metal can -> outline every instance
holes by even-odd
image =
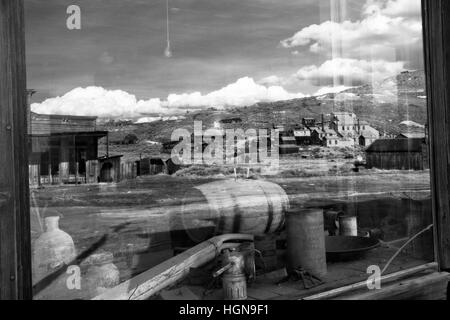
[[[323,209],[298,209],[288,211],[286,223],[287,237],[288,272],[301,268],[314,275],[320,277],[326,275],[327,271],[326,259],[325,238]]]
[[[339,219],[339,234],[342,236],[358,236],[357,220],[357,216],[340,216]]]
[[[224,297],[225,300],[247,300],[247,287],[246,278],[245,274],[241,274],[225,273],[222,278]]]

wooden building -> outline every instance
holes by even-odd
[[[366,165],[368,169],[375,168],[389,170],[423,170],[429,168],[429,164],[428,147],[425,142],[425,139],[420,138],[410,139],[401,139],[383,139],[377,140],[366,149]]]
[[[426,137],[426,133],[424,132],[403,132],[405,133],[401,133],[395,138],[399,139],[403,139],[420,138],[424,138]]]
[[[29,127],[29,134],[36,135],[42,135],[56,133],[81,132],[87,132],[96,131],[96,123],[97,117],[80,116],[64,115],[46,115],[30,112],[31,125]]]
[[[165,171],[165,162],[160,158],[144,158],[137,161],[136,160],[137,170],[137,174],[138,176],[151,175],[155,175],[166,172]]]
[[[44,115],[31,113],[31,123],[28,129],[30,130],[28,140],[29,162],[29,179],[30,185],[76,183],[96,183],[99,179],[98,152],[98,140],[108,135],[108,131],[96,131],[96,117],[88,117],[61,115]]]
[[[294,135],[296,142],[297,145],[300,146],[304,146],[311,145],[311,132],[309,128],[303,125],[299,126],[297,126],[294,130]]]
[[[122,179],[121,170],[121,161],[122,155],[118,155],[116,156],[109,156],[99,157],[98,159],[99,173],[99,177],[98,182],[105,182],[109,183],[114,182],[118,182]]]
[[[343,137],[337,134],[335,135],[330,135],[323,137],[322,142],[323,140],[322,144],[324,147],[335,148],[349,148],[354,147],[355,144],[354,140],[348,137]]]
[[[118,181],[116,177],[117,176],[113,176],[113,182],[118,182],[124,180],[128,180],[135,179],[137,176],[137,165],[135,161],[133,162],[122,162],[120,161],[122,156],[117,156],[114,158],[119,158],[118,164],[119,163],[120,164],[119,169],[119,174]],[[117,170],[115,166],[114,169],[117,173]],[[113,163],[117,165],[117,161]]]
[[[97,182],[98,173],[97,168],[98,140],[106,136],[108,132],[100,131],[92,132],[52,133],[51,134],[31,135],[29,138],[29,165],[30,185],[51,184],[78,183],[93,183]]]
[[[279,150],[279,154],[282,155],[295,154],[299,153],[299,147],[297,144],[296,138],[293,136],[280,136]]]

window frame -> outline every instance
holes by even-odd
[[[436,259],[440,270],[450,270],[450,184],[450,113],[447,107],[450,97],[450,3],[445,0],[422,0],[422,13],[423,35],[428,117],[430,160],[432,207],[434,227],[434,236]]]
[[[21,299],[32,299],[31,258],[30,215],[29,205],[27,123],[26,119],[27,103],[25,51],[24,9],[23,0],[0,0],[0,54],[0,178],[0,299],[4,300]]]
[[[27,107],[25,49],[24,10],[23,0],[0,0],[0,48],[7,48],[0,51],[0,121],[0,151],[5,156],[0,156],[0,177],[4,182],[0,186],[0,299],[32,299],[30,220],[28,174],[26,116]],[[450,115],[446,106],[450,99],[450,3],[445,0],[422,0],[423,26],[426,80],[427,84],[430,150],[432,208],[435,227],[434,237],[435,241],[436,260],[440,270],[450,270],[450,140]]]

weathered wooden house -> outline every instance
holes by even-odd
[[[322,141],[324,147],[335,148],[350,148],[354,146],[355,144],[354,140],[348,137],[343,137],[337,134],[333,135],[328,135],[323,138]]]
[[[38,114],[30,111],[30,118],[31,123],[28,128],[29,134],[34,135],[41,135],[57,133],[82,132],[96,132],[96,125],[97,117],[80,116],[66,115],[56,115]]]
[[[50,184],[79,183],[93,183],[98,181],[98,174],[100,169],[98,165],[98,140],[108,135],[108,131],[96,131],[96,117],[86,117],[62,115],[43,115],[34,113],[30,113],[29,138],[29,173],[31,185]]]
[[[117,182],[124,180],[128,180],[135,179],[137,176],[137,165],[135,161],[131,161],[123,162],[119,161],[120,164],[119,175]],[[120,160],[122,156],[117,156],[115,157],[119,157]],[[112,181],[116,183],[116,180]],[[117,165],[117,162],[114,163]]]
[[[98,174],[98,182],[117,182],[121,180],[121,161],[122,155],[118,155],[116,156],[107,156],[99,157],[98,160],[99,171]]]
[[[293,136],[280,136],[279,153],[281,155],[293,154],[297,154],[299,151],[299,146],[297,145],[296,138]]]
[[[424,139],[420,138],[407,139],[403,138],[401,139],[383,139],[377,140],[366,149],[366,164],[367,168],[375,168],[387,170],[423,170],[429,168],[429,158],[428,147]]]
[[[306,126],[302,125],[303,126],[299,126],[294,129],[294,135],[296,142],[297,145],[300,146],[304,146],[311,145],[311,131]]]
[[[159,158],[144,158],[137,161],[136,160],[137,168],[137,175],[140,176],[151,175],[155,175],[166,172],[165,171],[165,163],[163,159]]]

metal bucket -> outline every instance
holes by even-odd
[[[339,234],[342,236],[358,236],[357,220],[357,216],[340,216],[339,219]]]
[[[298,209],[288,211],[286,218],[287,244],[288,270],[290,272],[296,269],[300,268],[316,276],[320,277],[327,274],[325,241],[323,209]]]

